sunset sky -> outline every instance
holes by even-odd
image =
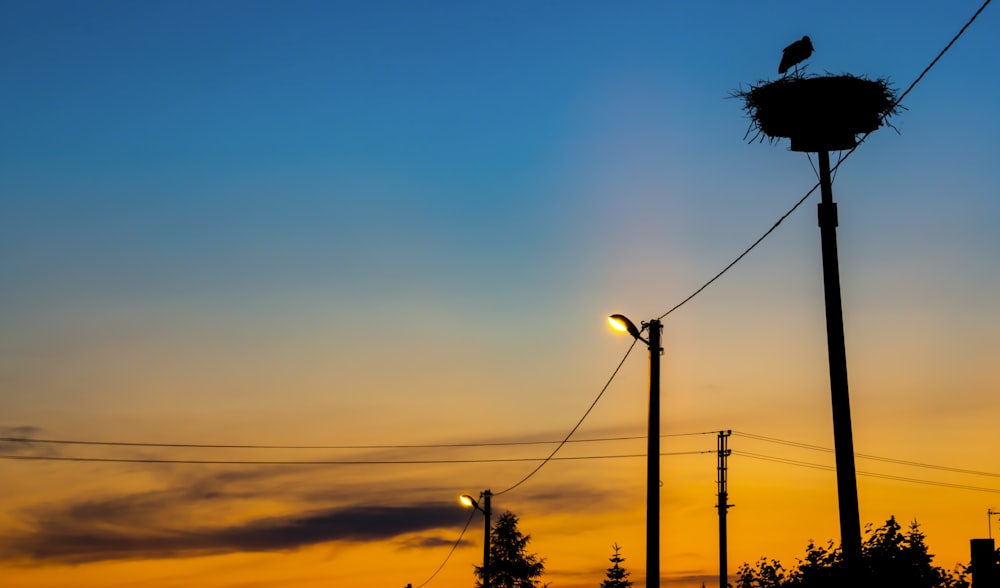
[[[816,47],[806,72],[867,75],[905,90],[969,20],[983,2],[452,2],[60,1],[0,0],[0,438],[0,574],[4,588],[312,588],[340,586],[467,588],[482,557],[482,516],[459,505],[458,495],[494,491],[493,512],[514,511],[553,588],[599,586],[616,542],[637,586],[643,583],[648,352],[640,343],[556,458],[525,479],[583,417],[633,343],[605,323],[612,312],[645,322],[672,309],[741,254],[816,184],[815,157],[745,137],[749,122],[733,92],[776,76],[782,48],[807,33]],[[990,5],[902,103],[904,108],[843,163],[834,180],[855,445],[862,524],[918,520],[939,566],[969,562],[969,539],[988,535],[987,508],[1000,509],[997,421],[1000,416],[1000,195],[996,174],[1000,158],[1000,13]],[[815,193],[727,274],[664,319],[661,569],[665,586],[718,586],[715,432],[730,429],[729,570],[764,556],[792,564],[809,543],[839,539],[830,400]],[[25,443],[22,438],[131,444]]]

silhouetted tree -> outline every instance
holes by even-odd
[[[909,588],[969,588],[965,568],[961,566],[950,572],[932,564],[933,555],[928,552],[925,537],[915,520],[904,534],[893,516],[885,524],[874,530],[868,524],[861,556],[860,577],[856,579],[856,585],[879,587],[897,586]],[[787,572],[779,561],[763,558],[751,566],[745,563],[738,570],[737,588],[833,588],[847,585],[841,549],[835,549],[831,541],[823,548],[809,541],[805,558],[798,560],[798,564]]]
[[[537,579],[544,570],[544,559],[539,559],[536,554],[528,553],[526,548],[531,536],[522,534],[518,528],[518,517],[509,511],[501,515],[491,530],[489,588],[534,588],[539,585]],[[475,566],[476,584],[477,588],[482,588],[483,571],[481,566]]]
[[[628,588],[632,586],[632,582],[628,580],[629,572],[621,565],[625,560],[620,553],[620,546],[613,544],[614,554],[609,560],[613,563],[612,567],[607,569],[607,578],[601,583],[601,588]]]

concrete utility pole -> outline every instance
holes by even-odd
[[[718,478],[717,482],[718,488],[718,502],[717,506],[719,517],[719,550],[720,566],[719,570],[720,588],[727,588],[728,584],[727,524],[727,510],[735,505],[728,504],[727,479],[727,459],[731,452],[728,448],[728,439],[731,434],[731,430],[718,432],[717,468]]]
[[[482,511],[485,519],[484,540],[483,571],[483,588],[489,588],[490,584],[490,553],[491,519],[491,499],[492,495],[491,490],[487,489],[482,492],[483,504]]]
[[[661,344],[662,325],[659,320],[653,319],[648,323],[649,335],[648,345],[649,355],[649,403],[647,451],[648,466],[647,471],[647,495],[646,584],[647,588],[660,588],[660,537],[660,417],[660,357],[663,351]]]
[[[821,245],[824,286],[835,455],[842,551],[849,571],[856,571],[861,554],[861,532],[847,372],[846,351],[841,293],[836,229],[838,225],[837,205],[833,201],[829,151],[821,149],[818,153],[820,175],[821,201],[818,206],[818,220],[821,233]]]

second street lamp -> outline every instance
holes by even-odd
[[[663,350],[661,343],[662,325],[659,319],[655,319],[643,324],[643,330],[649,329],[648,339],[643,338],[639,329],[624,315],[616,314],[608,317],[609,323],[617,330],[628,333],[636,339],[647,344],[649,352],[649,400],[647,462],[646,587],[651,588],[658,587],[660,581],[659,558],[659,529],[660,509],[659,499],[660,475],[660,357]]]
[[[483,513],[485,521],[484,528],[484,546],[482,582],[482,588],[489,588],[490,580],[489,570],[491,523],[491,500],[492,494],[489,489],[482,491],[480,497],[483,502],[482,506],[468,494],[460,496],[460,502],[466,506],[470,506]]]

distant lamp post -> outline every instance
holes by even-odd
[[[482,584],[483,588],[489,588],[490,580],[489,570],[491,523],[491,501],[492,493],[488,488],[482,492],[480,496],[483,502],[482,506],[471,496],[467,494],[460,496],[460,502],[467,507],[471,507],[483,513],[485,522],[484,525],[484,537],[483,574],[483,580]]]
[[[660,511],[659,494],[660,480],[660,357],[663,351],[661,344],[662,325],[659,319],[655,319],[643,324],[643,330],[649,329],[648,339],[642,337],[640,329],[626,317],[620,314],[615,314],[608,317],[609,324],[616,330],[627,333],[637,340],[646,343],[649,351],[649,403],[647,453],[646,560],[646,588],[659,587],[660,581],[659,558],[659,533]]]

